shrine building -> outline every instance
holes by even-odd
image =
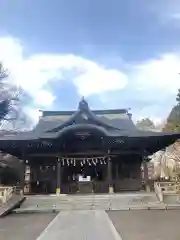
[[[21,163],[21,171],[20,186],[22,191],[31,194],[59,194],[64,193],[68,194],[89,193],[109,193],[125,191],[137,191],[142,189],[142,182],[141,165],[143,161],[148,161],[148,156],[168,146],[180,138],[180,133],[169,133],[146,131],[142,131],[137,129],[132,120],[131,115],[127,109],[113,110],[91,110],[84,99],[79,102],[78,110],[72,111],[43,111],[38,124],[32,131],[24,132],[14,132],[6,133],[0,137],[0,150],[19,158]]]

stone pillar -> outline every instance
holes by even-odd
[[[143,159],[143,166],[144,176],[145,188],[147,192],[148,192],[152,191],[150,189],[149,181],[148,170],[147,162],[144,156]]]
[[[23,195],[24,193],[25,179],[25,161],[26,160],[22,159],[20,161],[20,194]]]
[[[57,161],[57,180],[56,191],[56,195],[59,195],[61,192],[61,160],[58,156]]]
[[[107,175],[108,183],[109,187],[108,185],[109,193],[110,194],[114,193],[113,183],[112,178],[112,161],[110,156],[108,156],[107,167]]]

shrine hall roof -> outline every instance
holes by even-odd
[[[110,128],[120,130],[131,130],[136,129],[136,127],[133,122],[128,116],[121,118],[116,117],[112,119],[110,119],[106,116],[98,116],[94,115],[94,116],[100,123],[101,121],[103,125],[104,123],[104,127],[107,126]],[[64,125],[68,119],[54,119],[47,120],[43,118],[41,118],[39,122],[35,128],[34,131],[38,131],[36,132],[41,133],[48,131],[50,131],[53,129]],[[78,117],[75,112],[72,116],[76,115],[75,118]],[[76,122],[78,123],[78,118]],[[83,124],[83,121],[82,122]]]
[[[106,109],[104,110],[92,110],[92,112],[96,115],[112,114],[127,114],[130,109]],[[44,111],[40,110],[41,113],[42,111],[42,115],[43,117],[52,116],[68,115],[70,116],[73,115],[76,111],[77,110],[71,111],[72,110],[68,111]]]
[[[96,122],[102,123],[103,126],[106,127],[113,129],[126,130],[131,130],[136,129],[136,127],[133,122],[131,118],[131,114],[129,113],[129,109],[120,109],[98,110],[90,110],[88,104],[85,100],[84,100],[79,103],[79,108],[75,111],[42,111],[42,116],[34,131],[41,133],[48,131],[49,131],[54,128],[56,128],[62,126],[71,119],[73,119],[77,123],[85,123],[81,121],[83,120],[78,119],[81,114],[85,114],[86,115],[92,119],[98,121]],[[84,109],[83,101],[86,107]]]
[[[61,136],[64,130],[75,129],[79,131],[79,129],[82,130],[95,128],[103,132],[105,136],[112,137],[131,137],[136,138],[141,137],[145,138],[154,137],[168,137],[171,143],[180,137],[180,133],[175,134],[171,133],[164,133],[148,131],[141,131],[137,129],[133,122],[131,118],[131,114],[129,114],[127,109],[115,110],[102,110],[92,111],[90,110],[87,102],[83,99],[79,104],[78,109],[72,112],[70,116],[69,111],[61,112],[62,114],[58,114],[59,112],[50,112],[55,114],[50,114],[46,111],[44,112],[42,117],[36,127],[32,131],[26,132],[11,132],[0,135],[0,141],[31,140],[55,139]],[[69,115],[64,118],[61,116],[66,116],[64,115]],[[51,116],[58,116],[55,118]]]

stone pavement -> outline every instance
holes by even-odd
[[[145,210],[134,210],[130,211],[108,211],[109,216],[117,230],[120,234],[123,240],[180,240],[180,231],[179,227],[180,217],[180,210],[151,210],[153,211]]]
[[[47,227],[37,239],[38,240],[57,240],[61,239],[66,240],[101,240],[99,239],[106,240],[120,240],[122,239],[116,230],[110,219],[105,211],[101,210],[80,210],[76,211],[63,211],[58,214]]]
[[[37,238],[48,225],[56,216],[56,214],[54,213],[46,213],[48,214],[40,213],[36,213],[32,214],[10,214],[3,218],[0,218],[0,240],[36,240]]]

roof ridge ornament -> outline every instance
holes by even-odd
[[[89,109],[89,107],[87,102],[84,97],[84,95],[79,103],[79,110],[84,111],[90,110]]]

